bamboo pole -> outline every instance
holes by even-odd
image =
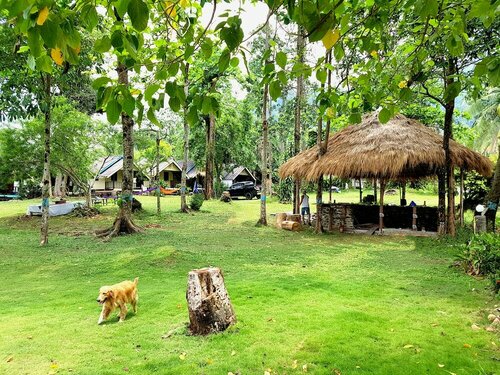
[[[379,234],[383,234],[384,220],[384,210],[383,206],[384,202],[385,184],[385,180],[384,179],[380,179],[380,197],[379,216]]]

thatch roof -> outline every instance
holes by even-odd
[[[319,158],[318,153],[318,146],[305,150],[289,160],[280,167],[279,173],[282,178],[289,177],[308,180],[316,180],[323,175],[329,175],[345,178],[415,179],[435,175],[438,169],[445,166],[445,156],[443,148],[443,137],[433,130],[412,119],[407,118],[402,115],[396,115],[387,124],[380,124],[377,113],[372,113],[364,116],[362,123],[348,127],[330,137],[328,141],[327,152]],[[485,176],[492,175],[493,165],[489,159],[452,140],[450,142],[451,158],[454,166],[468,170],[474,170]]]

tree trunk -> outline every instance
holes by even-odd
[[[264,86],[263,98],[262,117],[262,155],[261,168],[262,182],[260,217],[258,224],[263,225],[267,225],[266,201],[267,197],[268,189],[268,153],[267,155],[268,147],[268,123],[267,114],[268,94],[269,86],[267,82]]]
[[[215,154],[215,130],[216,122],[215,115],[211,113],[208,117],[206,124],[206,159],[205,172],[204,189],[205,199],[211,199],[215,197],[214,190],[214,176]],[[213,88],[215,85],[213,83]]]
[[[445,234],[446,230],[446,190],[445,171],[443,167],[438,170],[438,234]]]
[[[327,149],[330,130],[331,119],[328,118],[326,126],[325,140],[323,144],[322,137],[322,130],[323,120],[321,114],[318,121],[317,138],[318,152],[320,157],[326,153]],[[322,200],[323,180],[323,176],[320,176],[318,180],[316,200],[317,207],[316,214],[316,223],[315,232],[319,234],[319,233],[323,233],[322,222]],[[331,50],[326,52],[325,61],[327,64],[331,64]],[[331,71],[329,68],[328,73],[328,90],[330,90],[331,84]],[[324,91],[325,86],[323,83],[322,87],[322,91]]]
[[[121,202],[119,210],[112,227],[96,233],[100,237],[110,238],[121,234],[129,234],[142,232],[142,229],[134,224],[132,220],[133,187],[134,151],[134,140],[133,136],[134,126],[134,121],[124,112],[121,113],[122,131],[123,163],[123,176],[121,197]],[[128,76],[128,71],[126,67],[123,63],[119,63],[117,69],[119,83],[127,87],[129,83]]]
[[[220,268],[205,268],[189,271],[186,296],[188,307],[190,323],[189,328],[190,333],[194,335],[205,335],[223,331],[236,322],[236,317],[228,294],[224,284],[224,279]]]
[[[443,143],[443,147],[445,151],[446,169],[446,177],[447,187],[446,185],[448,211],[446,217],[447,218],[446,225],[446,229],[448,234],[454,237],[456,233],[455,222],[455,188],[454,169],[452,164],[449,143],[450,139],[453,139],[452,125],[454,106],[454,99],[452,101],[446,104],[445,111],[444,134]]]
[[[183,163],[181,177],[181,212],[189,212],[187,201],[187,167],[189,151],[189,126],[187,118],[188,110],[188,101],[186,100],[183,107],[183,115],[184,137],[184,144]],[[189,65],[186,61],[184,71],[184,92],[187,99],[189,91]]]
[[[88,207],[92,207],[92,202],[91,189],[89,186],[88,191],[87,189],[85,193],[86,201],[86,206]]]
[[[161,203],[160,199],[161,195],[160,186],[160,174],[159,170],[160,160],[160,137],[158,129],[156,132],[156,195],[157,211],[157,215],[161,215]]]
[[[460,226],[464,227],[464,171],[462,167],[460,170]]]
[[[493,203],[494,208],[489,204],[490,208],[487,212],[487,219],[491,220],[491,224],[489,230],[492,230],[493,233],[495,233],[496,220],[496,216],[498,209],[498,205],[500,202],[500,144],[498,147],[498,156],[491,188],[487,196],[487,203]]]
[[[62,198],[66,198],[67,196],[67,192],[68,176],[67,174],[63,174],[61,182],[61,187],[60,192],[61,190],[61,196]]]
[[[55,182],[53,188],[53,195],[56,197],[61,197],[61,189],[62,179],[62,175],[63,174],[59,173],[56,175]]]
[[[455,99],[453,98],[445,104],[444,130],[443,147],[445,152],[447,192],[448,200],[447,225],[446,224],[447,233],[452,236],[456,236],[455,209],[455,187],[454,168],[452,164],[451,155],[449,145],[450,139],[453,139],[453,130],[452,126],[453,122],[453,114],[455,106]],[[448,60],[448,65],[445,82],[445,89],[455,82],[454,74],[456,74],[456,64],[454,59],[450,57]]]
[[[295,101],[294,124],[294,155],[296,155],[300,152],[301,144],[301,110],[303,98],[303,76],[298,74]],[[301,26],[298,26],[297,33],[297,59],[300,63],[304,63],[304,50],[305,44],[303,34],[303,30]],[[300,181],[295,179],[294,182],[294,188],[293,211],[297,215],[300,211]]]
[[[214,114],[210,113],[206,122],[206,161],[205,172],[204,189],[205,199],[212,199],[215,197],[214,186],[215,152],[215,135],[216,119]],[[211,84],[210,90],[213,92],[215,89],[217,82],[217,78],[213,78]]]
[[[42,217],[41,234],[40,245],[44,246],[48,244],[49,213],[50,183],[51,176],[50,175],[50,159],[51,129],[51,76],[48,74],[42,77],[44,88],[45,99],[44,118],[45,125],[44,136],[44,163],[42,184]]]

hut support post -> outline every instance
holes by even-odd
[[[379,233],[381,234],[383,233],[384,221],[384,206],[383,208],[384,202],[385,182],[385,180],[381,178],[380,183],[380,197],[379,216]]]
[[[374,204],[377,204],[378,203],[377,194],[377,180],[375,177],[373,180],[373,184],[374,200]]]
[[[462,167],[460,170],[460,226],[463,226],[464,224],[464,171]]]
[[[332,201],[332,177],[330,174],[329,179],[329,202],[331,205]]]
[[[415,206],[413,206],[412,211],[412,229],[413,231],[417,231],[417,207]]]
[[[322,222],[322,194],[323,176],[320,176],[318,180],[317,191],[316,201],[317,205],[316,218],[316,223],[315,232],[319,234],[319,233],[323,233]]]
[[[362,182],[361,178],[358,179],[359,185],[359,189],[360,203],[362,203],[362,185],[361,180]]]

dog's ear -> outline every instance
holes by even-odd
[[[114,294],[112,290],[111,290],[107,292],[107,295],[112,298],[114,297]]]

